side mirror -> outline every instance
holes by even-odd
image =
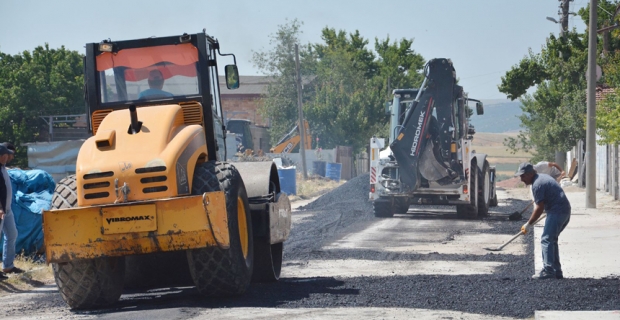
[[[481,102],[477,102],[476,105],[476,111],[477,115],[483,115],[484,113],[483,103]]]
[[[385,110],[385,114],[387,115],[391,115],[391,110],[390,110],[392,105],[392,101],[388,101],[384,103]]]
[[[231,90],[239,88],[239,75],[238,70],[236,65],[226,65],[225,68],[225,75],[227,88]]]

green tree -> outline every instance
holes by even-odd
[[[388,98],[390,93],[388,89],[402,87],[409,88],[422,81],[422,77],[419,72],[423,67],[424,59],[410,48],[414,40],[403,39],[390,45],[390,39],[382,40],[375,39],[375,50],[377,55],[368,47],[369,41],[363,38],[358,31],[348,34],[344,31],[326,28],[322,32],[322,37],[325,43],[314,45],[318,60],[316,69],[315,96],[309,106],[308,113],[314,124],[315,130],[321,137],[322,145],[329,148],[339,145],[351,146],[357,151],[364,149],[367,145],[370,137],[374,135],[387,136],[388,119],[384,112],[384,103]],[[387,88],[389,81],[391,88]]]
[[[508,139],[505,143],[511,150],[535,148],[536,152],[533,161],[553,158],[554,150],[567,150],[576,144],[577,140],[585,138],[586,120],[586,80],[588,37],[587,33],[578,33],[573,30],[562,37],[550,36],[539,54],[535,54],[531,51],[503,77],[499,89],[511,99],[522,98],[524,114],[521,119],[524,130],[516,139]],[[604,73],[599,83],[607,84],[616,87],[620,84],[617,80],[620,74],[617,70],[618,60],[616,50],[620,49],[619,31],[615,30],[598,36],[602,41],[602,46],[598,44],[597,63],[603,67]],[[617,139],[618,112],[615,107],[619,99],[614,95],[610,95],[597,112],[597,132],[604,138],[601,142],[608,142]],[[612,25],[618,20],[617,15],[620,8],[619,1],[601,0],[597,9],[598,16],[597,29]],[[585,23],[589,23],[589,7],[579,9],[579,15]],[[526,94],[527,90],[536,85],[536,92],[530,95]]]
[[[298,120],[298,111],[296,79],[295,44],[299,44],[299,36],[302,32],[300,28],[303,23],[295,19],[277,27],[278,31],[270,36],[270,43],[273,47],[270,51],[262,52],[254,51],[252,61],[256,67],[271,78],[266,93],[259,102],[259,113],[264,117],[270,119],[270,128],[271,142],[273,146],[282,137],[287,134]],[[311,46],[299,46],[301,72],[303,83],[307,84],[313,73],[314,60]],[[304,101],[311,95],[308,87],[304,87]]]
[[[605,97],[597,106],[597,132],[601,138],[600,143],[616,144],[620,142],[620,57],[620,52],[614,52],[609,58],[603,69],[607,83],[610,87],[615,89],[615,92],[608,93]]]
[[[587,39],[584,34],[569,32],[563,37],[558,38],[551,34],[547,40],[540,53],[536,54],[530,50],[528,55],[503,76],[498,89],[513,100],[520,98],[524,113],[521,117],[522,126],[525,130],[516,138],[510,138],[505,141],[505,145],[514,152],[519,149],[528,150],[535,149],[533,161],[545,159],[553,159],[556,150],[567,151],[579,140],[585,137],[585,112],[586,108],[585,91],[587,86],[584,78],[587,55]],[[536,91],[532,94],[527,94],[527,90],[536,85]]]
[[[0,141],[12,141],[18,148],[18,153],[15,165],[22,167],[27,167],[27,156],[25,147],[18,147],[24,143],[37,141],[41,132],[45,132],[47,126],[40,116],[45,115],[76,114],[84,112],[83,88],[83,56],[77,52],[68,50],[63,47],[51,50],[47,44],[36,48],[32,52],[26,51],[16,55],[10,55],[0,52]]]
[[[423,78],[420,74],[425,60],[411,48],[413,40],[402,39],[398,42],[390,43],[390,39],[382,40],[375,39],[375,51],[368,47],[369,43],[357,30],[352,33],[325,27],[322,31],[322,43],[310,44],[300,47],[301,72],[304,80],[303,99],[305,117],[309,121],[313,136],[320,138],[320,146],[324,148],[332,148],[338,145],[351,146],[357,151],[365,148],[370,137],[377,134],[387,134],[387,117],[384,113],[384,103],[389,97],[388,82],[391,88],[408,88],[420,83]],[[278,32],[271,36],[272,49],[268,52],[254,52],[253,61],[256,66],[271,77],[272,81],[260,103],[261,114],[271,120],[272,143],[288,132],[297,120],[297,93],[295,85],[295,73],[294,44],[299,41],[301,22],[294,20],[279,27]]]

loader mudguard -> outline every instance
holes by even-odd
[[[429,71],[427,75],[428,86],[424,90],[418,101],[414,101],[412,106],[407,113],[400,132],[390,146],[400,167],[401,181],[413,191],[417,190],[420,185],[421,176],[418,167],[421,155],[430,137],[430,125],[436,126],[441,153],[438,161],[450,163],[450,145],[452,140],[450,128],[454,129],[452,104],[458,91],[455,79],[455,71],[450,61],[446,59],[434,59],[428,62]],[[434,109],[436,109],[436,119],[432,119]]]

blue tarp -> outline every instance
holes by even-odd
[[[34,170],[8,169],[11,180],[13,193],[13,201],[11,207],[15,218],[18,234],[16,245],[16,253],[23,252],[28,255],[36,252],[43,247],[42,215],[41,214],[42,210],[49,210],[51,206],[51,202],[55,187],[55,182],[50,174],[42,170]],[[4,235],[0,240],[0,244],[4,243]],[[2,252],[2,244],[0,246],[0,252]]]

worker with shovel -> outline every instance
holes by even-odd
[[[520,176],[521,181],[527,185],[531,185],[535,206],[532,214],[528,222],[521,227],[521,231],[524,235],[531,230],[545,209],[547,213],[544,229],[541,239],[541,244],[543,263],[543,268],[539,275],[534,276],[534,278],[541,279],[555,278],[559,279],[563,278],[559,256],[558,239],[559,236],[569,222],[571,211],[571,206],[562,188],[554,178],[546,174],[538,174],[531,163],[521,163],[514,177]]]

